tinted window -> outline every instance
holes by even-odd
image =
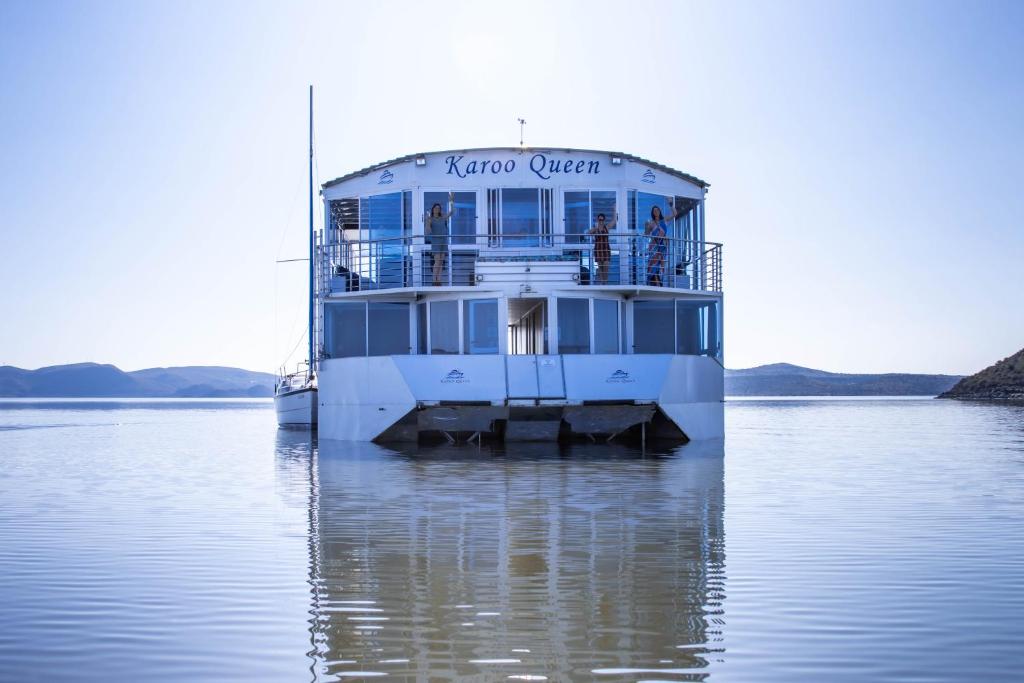
[[[675,347],[674,301],[670,300],[660,301],[639,301],[633,303],[633,325],[634,353],[648,353],[661,354],[674,353]]]
[[[334,358],[366,355],[366,303],[355,303],[349,302],[330,304],[326,306],[325,317],[325,343],[327,355]]]
[[[459,334],[458,301],[439,301],[430,303],[430,354],[459,354]]]
[[[420,354],[427,354],[427,305],[425,302],[417,304],[417,352]]]
[[[538,190],[533,188],[512,188],[501,190],[501,207],[503,244],[509,246],[538,246],[540,231],[540,210]]]
[[[385,355],[408,354],[410,350],[409,325],[409,304],[402,302],[370,302],[368,313],[368,337],[369,351],[368,355],[374,356]]]
[[[476,299],[464,301],[465,352],[473,354],[498,354],[498,304],[497,299]]]
[[[454,212],[448,222],[448,226],[452,244],[474,244],[476,229],[476,192],[454,192]],[[440,204],[444,213],[448,210],[448,192],[424,192],[424,209],[428,214],[435,203]]]
[[[602,354],[619,354],[619,301],[604,299],[594,299],[594,352]]]
[[[558,335],[559,354],[585,354],[590,352],[589,305],[589,299],[569,298],[558,298],[557,303]]]
[[[397,239],[387,239],[401,237],[403,228],[403,210],[402,191],[366,197],[360,203],[360,217],[363,239],[376,240],[389,240],[371,245],[366,253],[360,257],[359,272],[383,286],[395,287],[402,286],[405,276],[405,265],[401,241]]]
[[[677,323],[677,354],[702,355],[721,357],[719,310],[717,302],[697,302],[678,300],[676,313]]]

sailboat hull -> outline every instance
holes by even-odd
[[[317,425],[317,416],[318,390],[311,386],[275,395],[274,402],[276,415],[279,427],[288,428],[296,428],[315,429]]]

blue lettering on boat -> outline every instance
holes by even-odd
[[[445,161],[448,165],[447,175],[453,172],[460,178],[464,178],[467,176],[462,172],[461,172],[458,166],[459,162],[463,159],[463,155],[456,156],[452,155],[446,157]]]

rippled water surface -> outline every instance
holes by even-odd
[[[727,441],[643,452],[624,446],[540,445],[391,449],[311,440],[307,434],[278,431],[268,402],[8,402],[0,404],[0,680],[188,681],[425,680],[993,681],[1022,679],[1024,658],[1024,408],[927,400],[744,400],[727,404]]]

